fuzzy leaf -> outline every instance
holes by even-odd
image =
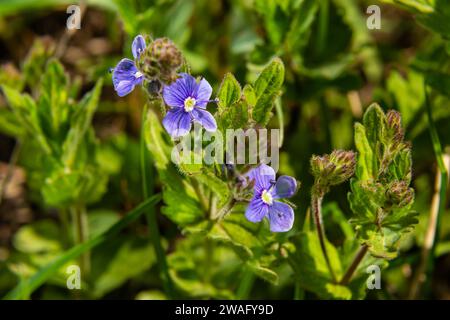
[[[352,296],[351,290],[343,286],[335,285],[330,275],[324,258],[320,246],[319,240],[316,233],[312,232],[302,232],[292,240],[296,249],[292,249],[289,253],[289,262],[293,268],[296,277],[301,287],[316,294],[323,299],[350,299]],[[326,245],[332,267],[337,277],[340,278],[342,274],[342,268],[340,259],[337,250],[331,243],[327,242]]]
[[[230,107],[240,99],[241,95],[241,88],[238,82],[235,78],[231,73],[227,73],[224,78],[220,86],[218,93],[219,103],[218,101],[219,112],[227,112]]]
[[[266,125],[270,119],[275,100],[281,92],[281,88],[284,80],[284,64],[279,58],[275,58],[266,66],[257,79],[254,84],[256,103],[252,113],[253,120],[262,125]]]

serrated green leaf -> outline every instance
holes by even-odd
[[[281,92],[281,88],[284,80],[284,64],[279,58],[275,58],[266,66],[257,79],[254,84],[254,87],[256,99],[256,103],[252,113],[253,120],[262,125],[266,125],[270,119],[275,100]]]
[[[256,105],[257,100],[255,91],[252,85],[248,84],[244,86],[243,92],[243,96],[250,110]]]
[[[219,102],[218,103],[218,107],[219,112],[227,112],[229,108],[241,98],[241,88],[239,83],[231,73],[227,73],[224,77],[220,86],[218,93]]]

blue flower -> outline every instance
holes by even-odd
[[[217,129],[217,125],[215,119],[206,109],[208,103],[212,93],[212,89],[209,83],[204,78],[199,82],[192,76],[185,73],[181,73],[179,78],[172,84],[163,88],[163,97],[165,102],[170,108],[162,123],[169,134],[173,137],[178,137],[183,136],[189,133],[191,129],[192,121],[198,121],[208,132],[213,132]]]
[[[260,166],[250,171],[247,176],[250,181],[254,181],[254,194],[246,211],[245,215],[248,220],[255,223],[262,221],[264,217],[268,217],[271,232],[284,232],[288,231],[292,228],[294,220],[294,213],[292,207],[285,203],[275,200],[279,199],[292,197],[295,193],[297,188],[297,184],[295,179],[289,176],[281,176],[276,180],[275,172],[269,165],[261,164]]]
[[[114,69],[112,78],[113,82],[114,88],[119,96],[122,97],[128,94],[133,90],[136,85],[141,85],[144,79],[144,75],[140,72],[136,66],[135,62],[129,59],[123,58],[117,65]],[[144,38],[140,35],[137,35],[133,41],[132,46],[132,52],[135,59],[139,59],[141,54],[144,50],[146,46]]]

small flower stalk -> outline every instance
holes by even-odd
[[[323,225],[321,208],[324,195],[328,192],[330,187],[344,182],[350,178],[354,174],[356,166],[356,155],[353,151],[335,150],[330,154],[326,154],[322,156],[313,155],[310,161],[311,167],[311,171],[315,178],[314,184],[312,188],[311,199],[311,209],[317,231],[322,252],[330,274],[334,282],[337,281],[335,273],[331,265],[326,246],[326,237]]]

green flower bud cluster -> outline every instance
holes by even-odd
[[[414,189],[409,187],[407,182],[403,181],[393,181],[389,186],[386,192],[386,197],[387,203],[393,206],[398,207],[404,207],[412,203],[414,196]]]
[[[137,63],[138,67],[145,75],[147,79],[153,79],[158,80],[166,84],[169,84],[176,80],[178,71],[183,64],[184,60],[182,53],[170,39],[166,38],[159,38],[154,40],[146,47]]]
[[[335,150],[330,154],[326,154],[322,156],[313,155],[310,161],[311,171],[315,178],[316,191],[322,194],[327,193],[329,186],[337,185],[346,181],[354,174],[356,165],[356,155],[353,151]]]

